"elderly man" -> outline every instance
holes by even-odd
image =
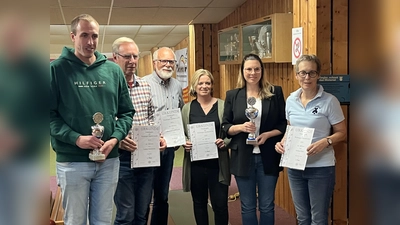
[[[172,49],[166,47],[162,47],[153,53],[153,65],[154,69],[153,73],[146,76],[144,78],[151,86],[154,104],[156,112],[161,111],[174,109],[183,107],[182,89],[180,83],[175,78],[171,78],[176,67],[176,57]],[[161,154],[161,166],[155,169],[153,189],[154,191],[153,195],[154,201],[151,219],[151,225],[167,225],[168,219],[168,213],[169,207],[168,203],[169,185],[172,173],[174,157],[175,157],[175,151],[179,146],[175,147],[167,147]]]
[[[117,188],[114,199],[117,210],[114,225],[129,225],[133,224],[138,225],[146,225],[148,208],[151,201],[154,170],[155,167],[131,168],[131,152],[141,150],[137,148],[137,144],[129,134],[125,139],[120,142],[119,150],[120,156],[120,162],[119,179]],[[131,39],[126,37],[122,37],[115,40],[112,46],[113,52],[113,59],[121,68],[125,76],[128,86],[127,86],[131,100],[136,112],[133,118],[133,126],[145,126],[154,123],[154,114],[155,110],[153,104],[150,85],[146,81],[135,74],[137,65],[139,58],[139,49],[135,42]],[[160,150],[164,150],[166,146],[164,138],[160,138]],[[132,134],[132,127],[130,132]]]

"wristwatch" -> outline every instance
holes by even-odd
[[[332,141],[329,137],[325,138],[327,139],[328,145],[332,145]]]

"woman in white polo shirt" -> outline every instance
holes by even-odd
[[[335,181],[335,159],[333,145],[346,139],[347,134],[345,120],[340,104],[336,97],[324,91],[323,87],[317,83],[321,69],[321,63],[318,57],[314,55],[303,55],[296,61],[296,78],[299,82],[300,88],[294,92],[287,98],[285,111],[288,124],[293,126],[314,128],[314,134],[312,139],[312,143],[308,146],[307,151],[308,156],[305,170],[288,169],[288,174],[290,187],[297,215],[298,225],[328,225],[328,213],[330,201],[334,189]],[[284,148],[285,136],[281,141],[276,144],[275,148],[278,153],[284,153]]]

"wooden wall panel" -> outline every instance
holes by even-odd
[[[218,31],[218,26],[219,25],[215,24],[210,28],[212,29],[211,34],[211,57],[212,55],[211,62],[212,67],[210,70],[214,77],[214,90],[213,88],[214,97],[218,97],[219,98],[221,97],[220,88],[221,79],[220,70],[219,63],[218,65],[219,57],[218,59],[219,54],[218,41],[218,35],[212,35],[217,33]]]
[[[143,56],[140,58],[139,58],[137,74],[138,76],[142,77],[149,74],[153,72],[153,68],[152,55],[150,54]]]
[[[219,29],[223,29],[227,28],[256,19],[275,13],[286,13],[293,12],[293,0],[248,0],[233,12],[219,23]]]
[[[194,71],[198,69],[205,69],[209,70],[212,74],[214,78],[214,97],[220,97],[220,69],[218,63],[218,28],[218,24],[194,24],[194,38],[195,42],[194,47],[195,56]]]
[[[333,0],[332,11],[333,18],[332,25],[332,74],[348,74],[348,0]],[[333,210],[332,217],[334,225],[345,225],[348,221],[348,147],[347,143],[341,143],[335,147],[336,165],[336,183],[333,198]],[[347,105],[342,107],[345,116],[347,117],[348,113]]]
[[[189,25],[189,31],[188,50],[188,77],[189,85],[193,73],[195,72],[196,68],[196,62],[197,62],[195,50],[196,50],[196,46],[195,29],[194,25]],[[188,101],[190,101],[194,98],[189,95],[189,97]]]
[[[329,1],[322,0],[318,0],[317,5],[317,54],[321,61],[322,66],[321,73],[324,74],[331,74],[331,63],[332,59],[331,58],[332,49],[331,42],[332,44],[331,29],[331,20],[332,12],[331,14],[332,7]]]

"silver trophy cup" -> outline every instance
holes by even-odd
[[[255,122],[253,121],[257,118],[259,110],[253,106],[256,102],[256,99],[253,97],[251,97],[247,99],[247,103],[250,105],[249,107],[245,109],[245,114],[248,119],[253,123]],[[257,143],[256,138],[256,134],[254,133],[250,133],[249,132],[248,137],[246,140],[246,144],[252,145],[256,145]]]
[[[99,112],[96,112],[93,116],[93,120],[95,123],[96,124],[91,127],[92,131],[92,135],[99,139],[100,139],[103,137],[104,131],[104,126],[100,125],[100,124],[103,120],[103,114]],[[105,155],[101,152],[99,148],[95,148],[97,149],[93,149],[89,154],[89,158],[93,161],[101,161],[106,159]]]

